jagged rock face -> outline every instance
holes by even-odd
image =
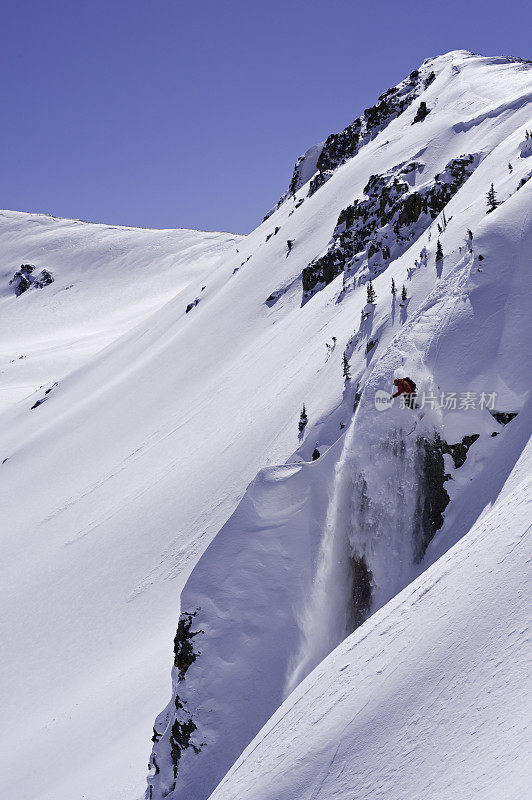
[[[177,631],[174,640],[174,665],[178,672],[179,681],[184,680],[187,670],[196,659],[197,656],[194,650],[193,642],[193,638],[204,631],[199,630],[195,632],[191,630],[195,613],[190,613],[184,612],[179,619]]]
[[[362,624],[369,615],[372,597],[372,572],[368,567],[364,556],[359,557],[351,557],[350,561],[353,578],[352,596],[351,627],[353,631]]]
[[[317,163],[318,174],[314,178],[309,189],[309,197],[328,180],[333,171],[355,155],[363,145],[370,141],[407,108],[418,95],[434,80],[435,76],[433,72],[414,70],[406,80],[382,94],[375,105],[367,108],[362,116],[358,118],[341,132],[330,135],[326,141]]]
[[[421,488],[419,506],[419,523],[414,530],[414,562],[419,563],[423,557],[430,542],[438,531],[443,525],[444,519],[443,515],[450,499],[445,487],[445,482],[451,479],[451,475],[445,471],[444,453],[450,455],[457,470],[465,463],[468,451],[472,444],[479,438],[479,434],[465,435],[461,441],[455,444],[449,444],[438,435],[432,440],[420,438],[418,444],[422,462],[421,467],[421,473],[423,477],[423,483]]]
[[[31,288],[42,288],[47,285],[51,284],[54,280],[52,273],[44,268],[37,276],[33,275],[36,266],[28,264],[23,264],[18,271],[14,273],[13,277],[10,281],[10,285],[14,285],[16,295],[19,296]]]
[[[508,424],[510,421],[516,417],[518,412],[509,412],[491,411],[492,415],[499,424],[504,425]]]
[[[148,768],[153,771],[148,777],[147,798],[152,798],[156,789],[164,798],[173,792],[178,774],[179,765],[183,752],[189,749],[198,754],[203,746],[203,742],[198,741],[194,735],[197,730],[197,725],[188,711],[186,702],[180,695],[180,686],[184,681],[189,668],[196,660],[198,654],[194,647],[194,637],[204,633],[202,629],[192,630],[194,619],[198,611],[191,612],[183,612],[179,620],[174,643],[173,698],[169,705],[156,721],[153,732],[152,740],[154,744]]]
[[[310,149],[297,160],[288,189],[273,208],[265,216],[263,222],[288,198],[292,196],[310,179],[308,197],[312,196],[318,189],[326,183],[336,169],[356,154],[362,146],[370,141],[407,108],[435,79],[435,73],[423,67],[419,70],[415,70],[403,81],[396,86],[389,89],[380,96],[376,104],[366,109],[363,115],[355,120],[341,132],[331,134],[326,141]]]
[[[35,268],[33,265],[23,264],[18,271],[14,273],[13,277],[10,281],[10,285],[14,285],[16,295],[19,296],[29,289],[33,281],[32,274]]]
[[[374,278],[384,270],[390,260],[398,257],[419,237],[426,227],[445,207],[449,201],[475,169],[478,160],[476,155],[470,154],[451,160],[442,172],[435,175],[433,179],[413,190],[405,177],[414,173],[422,173],[425,165],[416,161],[398,165],[382,175],[372,175],[364,189],[365,199],[355,201],[340,213],[327,252],[312,262],[302,271],[303,299],[307,300],[319,289],[331,282],[336,276],[344,272],[346,278],[366,270],[367,278]]]
[[[424,120],[429,113],[430,113],[431,109],[428,109],[425,101],[421,101],[413,121],[412,124],[415,124],[419,122]]]
[[[50,271],[43,269],[40,274],[39,278],[36,280],[35,284],[39,289],[54,282],[54,279],[52,274]]]

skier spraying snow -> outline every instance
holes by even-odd
[[[394,384],[397,388],[396,393],[392,394],[391,397],[395,398],[405,393],[405,405],[412,409],[416,409],[415,397],[416,385],[414,381],[408,377],[403,378],[398,378],[394,379]]]

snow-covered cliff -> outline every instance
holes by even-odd
[[[526,308],[531,289],[530,166],[521,154],[532,103],[531,64],[502,59],[487,59],[460,52],[430,60],[388,95],[408,98],[406,83],[414,95],[383,122],[373,136],[356,137],[356,147],[338,156],[317,192],[314,176],[284,199],[263,226],[270,248],[270,227],[287,251],[273,255],[299,266],[298,248],[305,248],[310,232],[329,224],[330,239],[303,268],[274,288],[266,300],[281,325],[289,313],[304,321],[317,317],[329,334],[314,385],[301,397],[311,420],[286,467],[264,472],[250,485],[241,504],[200,560],[183,591],[181,609],[187,616],[187,636],[176,635],[172,701],[155,721],[148,797],[207,798],[241,750],[284,698],[352,631],[392,599],[470,528],[486,506],[485,494],[470,494],[472,480],[489,481],[494,461],[502,458],[508,444],[503,427],[491,412],[519,413],[527,395],[531,363],[525,343],[530,334]],[[396,374],[414,376],[423,408],[418,411],[395,407],[380,414],[374,402],[378,391],[390,391]],[[338,386],[337,399],[328,412],[314,417],[312,405],[332,381]],[[498,206],[489,214],[486,196],[493,182]],[[343,354],[350,374],[340,395]],[[183,649],[195,654],[185,670],[180,668]],[[321,452],[320,460],[308,464],[314,446]],[[377,300],[366,304],[368,284]],[[271,786],[262,785],[263,796],[274,796]],[[420,102],[429,110],[419,119]]]
[[[532,127],[532,63],[512,58],[488,58],[458,51],[426,61],[339,134],[334,134],[299,161],[288,191],[272,213],[249,236],[182,231],[138,231],[4,212],[0,222],[2,356],[0,466],[5,528],[2,538],[2,641],[10,643],[2,662],[4,793],[19,800],[139,798],[146,788],[150,798],[264,798],[380,796],[401,780],[399,797],[429,796],[430,764],[445,761],[448,777],[435,775],[433,796],[447,797],[479,771],[469,730],[483,731],[479,749],[495,737],[500,760],[510,754],[509,731],[521,737],[516,704],[509,701],[522,674],[523,610],[509,581],[523,591],[523,459],[529,428],[532,163],[527,133]],[[10,280],[23,263],[51,271],[54,283],[16,295]],[[389,396],[396,376],[416,381],[420,410],[376,404]],[[496,766],[478,784],[500,790],[503,772]],[[452,721],[460,711],[456,744],[447,748]],[[482,702],[471,686],[484,680],[487,690]],[[517,749],[511,752],[516,775],[523,775]],[[508,797],[521,797],[521,777]],[[303,404],[309,421],[298,428]]]

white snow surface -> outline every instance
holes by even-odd
[[[250,235],[126,229],[10,212],[0,215],[0,442],[2,642],[1,675],[3,793],[18,800],[138,800],[144,793],[153,722],[160,737],[151,760],[152,798],[205,800],[244,752],[213,798],[377,797],[423,797],[472,796],[473,780],[485,796],[522,797],[525,777],[522,702],[525,639],[525,456],[519,459],[530,433],[530,318],[532,231],[532,180],[522,145],[532,117],[532,69],[529,63],[456,51],[428,62],[437,77],[421,95],[432,112],[415,126],[416,100],[308,199],[306,183]],[[418,183],[434,177],[453,157],[478,153],[478,167],[447,205],[441,273],[434,263],[438,219],[373,281],[378,303],[363,325],[366,284],[351,287],[340,302],[341,275],[301,306],[301,270],[326,250],[341,210],[361,196],[369,177],[414,159],[425,164]],[[479,433],[459,470],[445,455],[450,501],[444,523],[417,564],[410,553],[412,528],[392,525],[398,513],[408,520],[418,481],[415,438],[437,432],[450,444]],[[497,410],[520,413],[504,428],[486,410],[428,411],[421,421],[409,408],[377,413],[373,393],[390,389],[396,374],[414,376],[420,391],[497,392]],[[364,555],[374,571],[372,616],[349,636],[349,558]],[[174,670],[170,703],[172,644],[180,610],[194,612],[196,659],[180,683]],[[198,725],[191,738],[201,752],[185,749],[174,780],[169,746],[177,693]],[[15,297],[9,279],[23,262],[53,271],[55,283]],[[390,279],[409,290],[404,308],[390,298]],[[493,181],[501,206],[486,215],[486,193]],[[352,378],[344,387],[341,356],[347,347]],[[310,420],[301,438],[296,427],[303,402]],[[364,480],[372,499],[362,516],[359,501]],[[409,273],[423,247],[429,257]],[[322,457],[310,462],[316,444]],[[366,354],[368,339],[379,343]]]
[[[491,507],[456,546],[344,641],[291,695],[267,723],[210,798],[214,800],[291,800],[296,797],[302,800],[394,798],[398,800],[469,798],[519,798],[527,795],[532,775],[526,752],[529,739],[529,719],[522,704],[530,697],[530,592],[532,448],[529,444]],[[524,423],[529,434],[530,410]],[[516,454],[514,441],[506,444]]]

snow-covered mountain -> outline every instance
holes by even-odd
[[[0,300],[2,335],[0,463],[3,506],[2,660],[4,792],[18,800],[138,798],[144,793],[146,761],[150,758],[147,797],[182,799],[332,797],[399,797],[522,796],[526,773],[522,707],[526,630],[526,477],[530,428],[530,312],[532,233],[532,63],[515,58],[488,58],[458,51],[426,61],[348,126],[299,158],[287,192],[250,235],[125,229],[9,212],[0,217]],[[388,405],[394,378],[408,376],[416,381],[419,409]]]

